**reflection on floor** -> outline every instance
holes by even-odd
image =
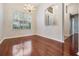
[[[8,56],[12,55],[12,46],[16,44],[22,43],[28,40],[31,40],[32,42],[32,51],[31,55],[34,56],[59,56],[63,55],[63,43],[53,40],[51,40],[47,38],[35,35],[32,36],[24,37],[17,38],[7,39],[3,41],[0,47],[0,55],[4,56]],[[27,52],[26,51],[26,53],[27,53]]]
[[[4,40],[0,46],[0,55],[3,56],[8,56],[12,55],[12,49],[13,45],[14,45],[25,42],[29,40],[33,41],[32,42],[32,51],[31,55],[34,56],[56,56],[67,55],[65,56],[78,55],[76,54],[78,51],[78,34],[73,34],[75,35],[72,35],[66,39],[65,38],[64,44],[60,42],[53,40],[51,40],[47,38],[35,35],[26,37],[13,38]],[[72,37],[74,36],[74,42],[72,38]]]

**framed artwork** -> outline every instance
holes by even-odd
[[[13,29],[31,29],[31,24],[32,16],[23,12],[19,11],[14,11],[13,14],[13,24],[12,25]]]

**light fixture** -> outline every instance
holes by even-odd
[[[29,13],[33,13],[35,9],[35,6],[32,4],[24,4],[24,8],[25,12]]]

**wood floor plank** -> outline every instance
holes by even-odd
[[[78,56],[76,54],[78,51],[78,33],[74,33],[76,34],[69,36],[66,40],[65,38],[64,45],[64,55],[69,56]],[[73,41],[73,42],[72,43],[72,41]]]
[[[62,49],[63,43],[56,41],[52,39],[48,39],[48,38],[42,37],[37,35],[27,36],[26,37],[19,37],[19,38],[9,38],[9,39],[7,39],[3,41],[0,48],[1,48],[0,51],[2,51],[0,55],[2,55],[2,56],[9,56],[12,55],[12,47],[13,45],[18,44],[27,41],[27,40],[31,40],[32,41],[32,54],[31,54],[32,56],[62,56],[63,55],[63,49]],[[2,49],[2,50],[1,50]]]

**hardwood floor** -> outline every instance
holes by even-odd
[[[51,40],[47,38],[36,35],[32,35],[34,36],[29,36],[17,38],[12,38],[4,40],[0,46],[0,55],[3,56],[11,56],[12,54],[12,46],[16,44],[21,43],[28,40],[32,40],[32,54],[30,55],[35,56],[62,56],[63,54],[63,43],[53,40]]]
[[[49,39],[42,37],[38,36],[34,38],[39,38],[37,39],[36,40],[37,43],[35,43],[34,47],[35,45],[34,49],[35,47],[34,51],[36,51],[37,51],[39,55],[49,55],[50,56],[55,55],[55,56],[59,55],[63,55],[62,52],[63,54],[62,46],[63,44],[59,42],[53,40],[49,40]],[[35,42],[35,41],[34,40],[34,42]],[[37,50],[35,50],[35,49],[36,49]],[[33,55],[34,55],[34,54],[33,53]],[[37,54],[36,53],[36,55],[37,55]]]
[[[78,51],[78,34],[77,33],[73,35],[72,35],[66,39],[65,38],[64,45],[64,55],[69,56],[77,56],[77,54],[76,54]]]
[[[1,54],[1,44],[0,46],[0,56]]]
[[[11,56],[12,54],[12,46],[16,44],[18,44],[24,42],[28,40],[32,40],[32,54],[30,55],[35,56],[63,56],[61,55],[70,56],[76,56],[76,54],[78,51],[78,34],[74,34],[74,35],[72,35],[66,39],[65,39],[64,43],[59,42],[54,40],[51,40],[47,38],[35,35],[31,36],[22,37],[16,38],[12,38],[4,40],[0,46],[0,55],[3,56]],[[72,36],[73,37],[74,36],[74,43],[72,42],[73,40]]]

